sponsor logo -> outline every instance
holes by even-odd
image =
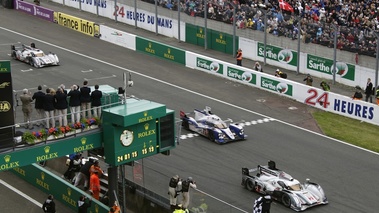
[[[80,139],[82,146],[74,147],[73,151],[76,153],[77,152],[81,152],[87,150],[93,149],[94,148],[93,144],[86,144],[87,142],[87,138],[84,137]]]
[[[256,84],[256,75],[253,73],[246,71],[244,71],[234,68],[228,66],[227,69],[227,76],[235,79],[254,84]]]
[[[155,135],[156,134],[155,129],[149,129],[149,123],[145,123],[147,124],[144,124],[144,129],[145,131],[138,133],[137,136],[139,138],[143,138],[151,135]]]
[[[8,86],[10,86],[10,82],[4,82],[0,84],[0,89],[2,89]]]
[[[4,161],[5,163],[0,165],[0,171],[10,169],[17,167],[19,167],[19,161],[13,161],[12,163],[11,159],[11,155],[5,155],[4,157]]]
[[[97,31],[95,28],[95,23],[82,19],[72,16],[63,13],[57,12],[56,11],[55,21],[60,25],[83,33],[91,36],[95,36],[95,31]]]
[[[269,90],[274,91],[287,95],[292,96],[293,86],[289,84],[275,80],[263,77],[261,79],[261,87]]]
[[[197,57],[196,65],[197,67],[208,71],[215,72],[222,74],[223,69],[223,65],[218,63],[219,62],[214,62],[209,60]]]
[[[139,123],[145,122],[149,121],[153,119],[153,116],[149,116],[148,113],[148,111],[146,111],[143,113],[143,117],[138,120]]]
[[[152,48],[152,44],[150,41],[148,44],[148,47],[145,47],[145,51],[152,54],[155,54],[155,49]]]
[[[12,109],[11,104],[7,101],[0,101],[0,112],[7,112]]]
[[[50,153],[50,151],[51,147],[49,146],[45,146],[47,147],[43,147],[45,148],[43,149],[45,154],[43,155],[37,156],[36,158],[36,162],[45,161],[50,159],[57,158],[58,156],[58,152],[56,152]]]
[[[204,39],[205,37],[204,33],[203,32],[203,28],[199,28],[199,32],[197,34],[196,32],[196,37],[199,38]]]
[[[122,33],[115,31],[112,33],[111,34],[111,35],[120,36],[122,36]]]
[[[356,103],[335,99],[334,102],[334,111],[339,112],[346,114],[348,114],[356,117],[368,119],[372,120],[374,117],[374,107],[361,105],[357,102]]]
[[[40,178],[36,178],[36,184],[49,191],[50,189],[50,188],[49,184],[45,182],[45,173],[43,172],[39,173],[41,174],[41,177]]]
[[[324,58],[308,54],[307,57],[307,67],[308,69],[320,72],[331,75],[333,75],[334,67],[334,61],[329,59]],[[343,62],[336,62],[336,75],[340,75],[343,78],[348,79],[354,81],[355,77],[355,65],[348,64]]]
[[[78,206],[77,205],[77,204],[76,200],[71,198],[72,192],[72,190],[69,186],[67,189],[67,196],[66,194],[62,194],[62,200],[63,200],[70,205],[74,207]]]
[[[219,36],[219,38],[216,38],[216,42],[223,45],[226,45],[226,40],[223,39],[223,34],[220,33]]]
[[[164,53],[164,57],[171,60],[175,60],[175,56],[173,55],[171,55],[171,50],[172,49],[168,48],[166,53]]]
[[[266,58],[276,61],[277,61],[281,63],[288,64],[295,66],[297,65],[297,53],[289,49],[284,49],[277,47],[269,45],[266,45]],[[264,49],[264,44],[258,42],[258,56],[263,57],[264,57],[264,53],[265,47]]]

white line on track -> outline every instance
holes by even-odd
[[[271,119],[271,117],[265,115],[233,104],[203,94],[190,90],[168,82],[143,74],[137,72],[108,62],[95,58],[86,55],[54,44],[32,37],[0,26],[0,29],[16,34],[20,36],[34,40],[54,47],[63,50],[83,57],[89,59],[105,64],[109,66],[113,67],[144,77],[175,88],[206,98],[214,101],[246,112],[264,117]],[[350,144],[340,140],[329,137],[295,125],[276,119],[274,120],[278,122],[301,130],[306,131],[310,133],[315,134],[321,137],[327,138],[334,141],[371,153],[379,156],[379,153]]]
[[[29,72],[34,70],[30,68],[31,69],[25,70],[21,70],[21,72]]]
[[[113,76],[108,76],[95,78],[87,79],[89,78],[85,78],[83,79],[89,81],[94,80],[98,80],[103,79],[114,78],[118,77],[115,75],[111,75]]]
[[[15,188],[6,182],[1,179],[0,178],[0,183],[11,190],[23,197],[29,201],[40,207],[42,207],[42,203],[40,203],[31,197],[27,195],[21,191]]]
[[[82,73],[86,73],[94,71],[90,69],[88,70],[81,70]]]

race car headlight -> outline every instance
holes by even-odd
[[[219,140],[220,139],[224,139],[224,134],[222,133],[218,133]]]
[[[239,133],[239,135],[242,135],[240,136],[244,135],[244,130],[242,128]]]

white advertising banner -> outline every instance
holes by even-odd
[[[156,32],[156,23],[158,27],[158,34],[164,35],[170,37],[178,38],[178,21],[174,19],[159,14],[156,19],[155,14],[147,11],[138,9],[136,13],[133,7],[119,3],[116,6],[114,1],[96,0],[81,0],[81,4],[79,6],[79,1],[71,0],[73,1],[65,1],[65,5],[79,9],[88,12],[95,14],[99,13],[99,17],[100,16],[106,17],[114,20],[117,15],[117,21],[131,25],[135,26],[136,21],[137,19],[137,27],[153,32]],[[185,22],[180,22],[180,40],[185,42]],[[52,0],[54,2],[62,4],[62,0]]]
[[[100,39],[129,49],[136,51],[136,36],[132,34],[127,33],[113,28],[108,27],[104,25],[100,25],[100,35],[101,33]]]
[[[221,61],[208,57],[203,56],[192,52],[186,51],[186,66],[191,68],[210,73],[211,74],[221,76],[240,83],[265,90],[283,96],[293,99],[297,101],[317,108],[323,110],[377,125],[379,125],[379,105],[369,103],[357,100],[352,100],[352,98],[330,92],[326,92],[320,89],[277,77],[239,66]]]

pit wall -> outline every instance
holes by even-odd
[[[52,194],[56,200],[58,200],[67,206],[69,206],[75,213],[78,209],[77,202],[81,195],[89,196],[86,193],[71,184],[53,173],[37,164],[32,164],[27,166],[15,168],[10,171],[42,191],[48,194]],[[104,213],[109,213],[109,207],[94,199],[92,204],[90,208],[89,207],[89,212]]]
[[[188,67],[254,87],[281,95],[311,106],[327,111],[373,124],[379,125],[379,106],[361,101],[352,100],[351,98],[298,83],[263,73],[256,72],[250,69],[241,67],[225,62],[171,46],[102,25],[98,25],[94,22],[94,26],[99,26],[99,39],[122,46],[131,50],[143,52],[147,54],[182,64]],[[337,62],[337,69],[336,82],[342,83],[351,86],[360,85],[364,87],[367,78],[374,79],[375,73],[373,69],[362,67],[351,63]],[[300,52],[300,69],[301,73],[309,73],[316,77],[328,79],[332,79],[333,61],[316,55]],[[297,52],[289,49],[268,45],[266,46],[267,63],[290,70],[296,70]],[[77,1],[68,1],[54,0],[55,2],[107,17],[113,19],[114,7],[114,2],[110,1],[104,2],[97,7],[87,2],[79,4]],[[240,37],[239,44],[242,49],[246,48],[253,51],[245,51],[245,57],[253,59],[263,60],[262,51],[264,45],[260,42]],[[158,33],[164,35],[177,38],[178,21],[170,17],[166,17],[160,16],[165,23],[158,27]],[[139,17],[145,17],[144,21],[140,18],[136,25],[139,27],[155,32],[155,26],[149,21],[154,14],[144,10],[137,9]],[[133,25],[136,23],[133,19],[134,9],[126,6],[121,4],[117,7],[120,8],[124,7],[124,10],[129,12],[124,19],[118,17],[118,21]],[[26,11],[21,8],[32,8],[18,5],[30,4],[31,3],[15,0],[16,9]],[[185,39],[185,24],[180,21],[181,40]],[[33,9],[29,9],[25,12],[42,15],[33,11],[41,7],[32,5]],[[89,21],[75,17],[74,22],[83,23]],[[220,45],[228,45],[220,38],[218,38]],[[95,33],[87,35],[95,37]],[[59,13],[54,10],[54,14]]]

